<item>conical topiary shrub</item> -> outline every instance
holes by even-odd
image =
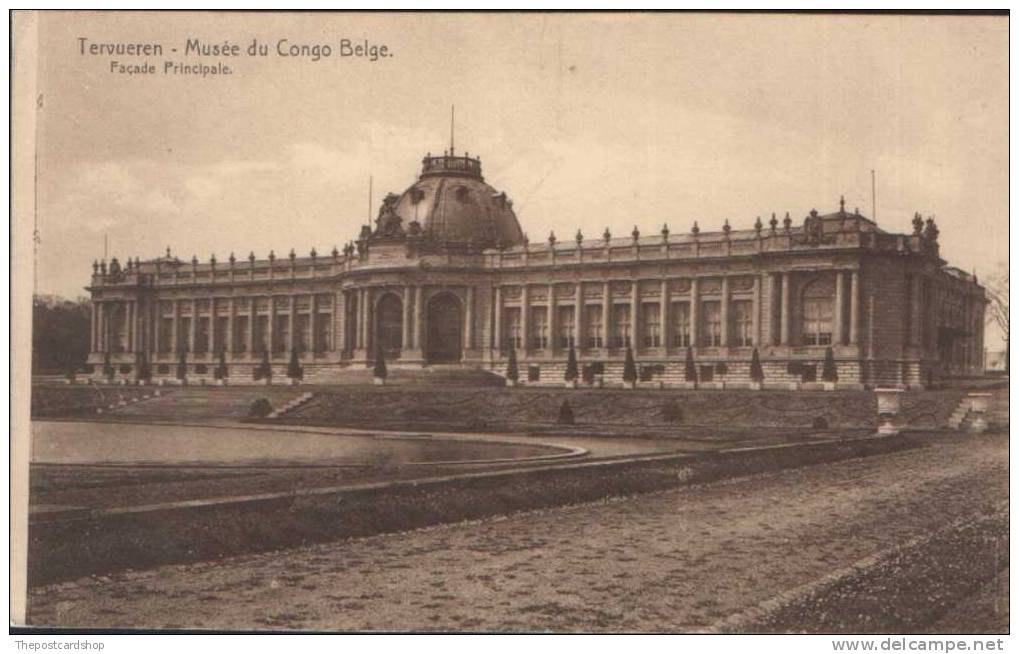
[[[272,370],[268,352],[264,347],[262,350],[262,358],[260,364],[254,368],[253,373],[254,380],[264,380],[267,384],[271,383],[272,374]]]
[[[579,375],[577,358],[574,346],[571,343],[568,354],[568,359],[564,376],[568,387],[575,388]]]
[[[303,377],[303,369],[300,363],[296,347],[291,349],[291,354],[287,369],[287,376],[291,379],[292,383],[298,383]]]
[[[833,352],[833,350],[830,346],[825,349],[825,356],[822,368],[822,381],[829,384],[833,384],[838,381],[838,376],[836,364]]]
[[[214,377],[222,382],[226,380],[228,376],[228,367],[226,361],[224,349],[220,349],[218,364],[214,372]]]
[[[558,424],[567,425],[571,425],[575,424],[575,420],[571,405],[570,404],[568,399],[564,399],[561,405],[558,413],[557,422]]]
[[[137,379],[139,382],[146,383],[150,381],[152,376],[151,369],[146,353],[139,351],[136,355],[136,369]]]
[[[752,356],[750,364],[750,369],[749,373],[752,384],[751,383],[752,388],[760,388],[764,378],[764,373],[761,364],[758,349],[755,347],[752,352]]]
[[[515,352],[515,348],[511,348],[509,352],[506,375],[506,386],[513,386],[519,381],[519,373],[516,355]]]
[[[388,372],[385,360],[384,352],[380,344],[376,344],[376,350],[373,371],[373,382],[377,385],[383,385],[388,376]]]
[[[687,346],[686,351],[684,373],[684,378],[686,382],[696,384],[698,380],[697,370],[693,355],[692,346]]]
[[[111,361],[111,357],[109,352],[104,354],[103,367],[103,374],[108,382],[112,382],[114,377],[115,371]]]
[[[187,380],[187,352],[186,348],[182,348],[180,354],[176,372],[176,378],[186,385]]]
[[[623,378],[624,388],[634,388],[637,380],[637,372],[633,352],[631,347],[627,347],[624,365]]]

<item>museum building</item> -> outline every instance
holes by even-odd
[[[922,387],[947,377],[982,373],[985,293],[974,276],[947,265],[940,257],[936,222],[914,214],[909,232],[890,234],[840,200],[838,211],[823,215],[813,210],[797,224],[786,214],[738,231],[725,222],[720,231],[701,231],[696,222],[683,234],[663,226],[658,233],[600,234],[529,242],[514,213],[512,199],[484,181],[480,158],[449,152],[424,157],[419,179],[401,194],[386,196],[373,226],[364,224],[356,240],[329,253],[277,256],[182,261],[175,256],[95,262],[89,288],[93,305],[89,362],[94,378],[134,381],[142,378],[210,383],[224,361],[229,384],[253,383],[268,362],[274,379],[284,379],[295,352],[306,383],[335,383],[371,365],[380,352],[389,368],[433,366],[479,368],[505,375],[512,353],[524,384],[562,384],[571,349],[582,372],[581,384],[620,385],[628,352],[633,356],[642,386],[688,386],[692,359],[701,387],[747,387],[756,350],[767,387],[812,386],[827,356],[835,359],[839,387]]]

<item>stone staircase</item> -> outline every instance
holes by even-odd
[[[162,394],[140,402],[117,405],[107,413],[111,418],[123,418],[134,417],[176,422],[215,420],[236,420],[246,418],[253,402],[261,397],[267,399],[273,407],[285,407],[302,397],[297,390],[289,387],[252,386],[240,387],[206,387],[176,387],[160,389]]]
[[[386,385],[431,385],[476,387],[480,386],[497,387],[504,386],[504,379],[493,372],[470,366],[463,366],[458,364],[405,367],[389,364],[387,370]],[[373,372],[371,367],[366,367],[362,364],[353,364],[342,368],[316,369],[306,369],[304,383],[315,385],[341,385],[370,386],[373,382]]]
[[[298,408],[308,402],[314,397],[314,393],[310,392],[305,392],[285,404],[279,408],[271,412],[267,417],[270,419],[276,419]]]
[[[996,389],[991,391],[992,395],[989,402],[988,410],[985,416],[989,428],[1007,430],[1009,423],[1009,398],[1007,389]],[[961,431],[968,431],[976,414],[972,410],[970,397],[963,397],[947,421],[951,429]]]

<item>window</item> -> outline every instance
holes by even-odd
[[[315,329],[313,344],[313,351],[317,353],[332,350],[332,325],[331,314],[326,313],[324,314],[316,314]]]
[[[226,317],[219,317],[215,319],[216,329],[214,333],[214,350],[216,353],[225,351],[226,347],[229,319]]]
[[[720,302],[716,301],[706,301],[701,304],[704,326],[702,344],[708,346],[721,346],[721,335],[722,331]]]
[[[160,328],[158,348],[158,352],[163,353],[172,351],[173,345],[173,318],[162,318]]]
[[[506,310],[503,327],[504,331],[504,346],[506,350],[515,349],[521,349],[523,346],[523,342],[521,330],[521,313],[519,308],[507,308]]]
[[[808,285],[803,293],[802,312],[802,323],[801,327],[803,343],[807,345],[829,345],[832,341],[833,309],[833,289],[819,280]]]
[[[210,319],[206,317],[199,317],[194,319],[196,324],[194,351],[197,353],[204,353],[208,351],[209,333],[209,327]]]
[[[612,307],[613,313],[613,331],[610,346],[616,348],[631,347],[631,327],[630,304],[617,304]]]
[[[642,315],[642,338],[643,348],[661,347],[660,304],[656,303],[646,303],[641,305]]]
[[[543,308],[537,308],[532,312],[530,324],[531,330],[531,347],[534,349],[543,349],[547,348],[549,344],[548,321],[547,309]]]
[[[574,306],[562,306],[557,308],[556,325],[556,346],[564,349],[575,346],[575,315]]]
[[[690,338],[690,306],[688,302],[672,303],[671,318],[671,325],[670,344],[674,347],[686,347],[691,345]]]
[[[739,347],[748,347],[753,345],[753,302],[748,300],[740,300],[732,302],[733,325],[734,330],[732,344]]]
[[[267,339],[269,317],[265,315],[256,316],[255,325],[253,351],[260,353],[266,351],[268,346]]]
[[[289,341],[289,315],[276,315],[275,320],[272,348],[272,352],[284,352]]]
[[[180,318],[178,326],[178,351],[191,351],[190,334],[191,318]]]
[[[602,323],[602,307],[598,305],[584,307],[585,345],[589,348],[602,348],[604,329]]]
[[[237,353],[242,353],[247,351],[247,337],[249,325],[249,320],[247,316],[237,316],[234,320],[233,351]]]

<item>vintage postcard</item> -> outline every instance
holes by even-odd
[[[938,634],[961,634],[969,650],[1000,649],[1009,630],[1008,21],[1007,14],[84,12],[13,13],[13,234],[12,619],[17,627],[300,632],[853,634],[833,647],[852,649],[887,633],[923,635],[888,647],[937,650]]]

